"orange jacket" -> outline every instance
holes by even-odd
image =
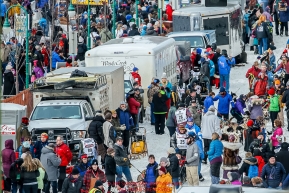
[[[172,193],[172,178],[170,174],[169,173],[159,176],[158,177],[156,181],[156,193]]]

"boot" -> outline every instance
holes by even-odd
[[[283,36],[283,30],[280,31],[280,36]]]
[[[250,51],[254,51],[254,46],[250,46]]]
[[[254,53],[256,55],[258,55],[258,48],[256,46]]]
[[[285,36],[288,36],[288,31],[285,31]]]

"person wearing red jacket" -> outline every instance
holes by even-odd
[[[275,70],[274,73],[275,73],[280,70],[283,69],[285,72],[285,76],[284,81],[285,85],[289,79],[289,62],[287,57],[286,56],[282,56],[282,61]]]
[[[261,71],[261,69],[259,69],[258,64],[259,66],[258,61],[255,61],[251,68],[249,68],[246,74],[246,78],[248,78],[249,83],[249,87],[251,90],[252,86],[252,84],[255,77],[256,79]]]
[[[172,6],[170,1],[166,6],[166,10],[167,18],[168,21],[172,21],[172,15],[173,11]]]
[[[62,192],[62,185],[66,176],[66,169],[67,165],[71,162],[72,158],[72,154],[68,146],[63,142],[63,138],[60,136],[58,136],[56,140],[56,146],[57,144],[55,151],[56,155],[61,159],[61,162],[58,168],[59,168],[58,188],[58,191]]]
[[[135,68],[134,66],[133,71],[131,74],[135,81],[136,82],[137,82],[140,87],[141,85],[141,77],[138,72],[139,70],[136,66]]]
[[[194,65],[197,55],[196,48],[193,48],[193,50],[191,54],[191,69],[193,69]]]
[[[130,111],[130,113],[133,119],[134,125],[137,126],[138,120],[138,115],[139,109],[141,104],[135,99],[134,94],[135,96],[135,92],[136,91],[132,90],[128,93],[129,95],[127,99],[127,101]]]
[[[207,48],[206,51],[208,53],[207,56],[210,60],[213,60],[214,56],[214,52],[213,52],[212,48]]]
[[[49,53],[48,49],[47,49],[45,44],[42,44],[41,53],[43,55],[44,61],[43,62],[46,67],[48,67],[49,63]]]

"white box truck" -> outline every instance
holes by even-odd
[[[139,69],[139,73],[141,77],[141,83],[145,93],[147,92],[148,87],[151,83],[153,76],[160,79],[163,73],[166,73],[169,81],[173,84],[177,82],[176,66],[177,60],[175,44],[175,40],[171,38],[156,36],[135,36],[133,37],[114,39],[109,41],[103,45],[97,47],[86,52],[85,57],[85,64],[87,67],[96,66],[123,66],[126,73],[132,72],[133,68],[136,67]],[[147,98],[146,94],[144,94],[145,100],[144,98],[145,107],[147,104]]]

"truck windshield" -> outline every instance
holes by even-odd
[[[80,106],[74,105],[65,105],[63,106],[57,105],[55,106],[37,106],[35,109],[31,118],[31,120],[54,119],[80,119],[82,118]]]
[[[205,48],[202,36],[181,36],[177,37],[171,37],[176,41],[189,41],[191,45],[191,48]]]

